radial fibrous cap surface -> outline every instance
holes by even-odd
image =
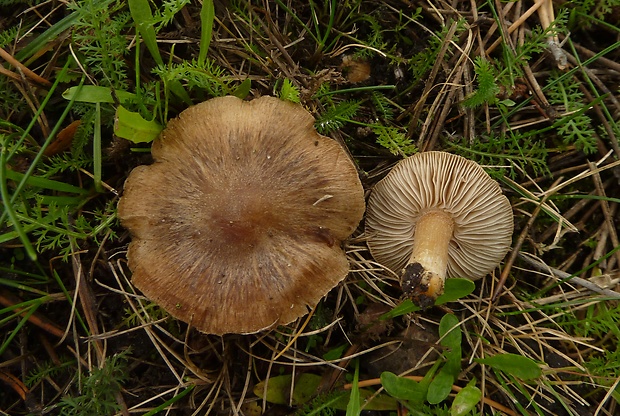
[[[303,315],[348,274],[349,265],[340,243],[356,229],[364,210],[363,190],[355,167],[342,147],[334,140],[319,135],[313,128],[314,118],[300,106],[269,96],[247,102],[234,97],[223,97],[210,100],[187,109],[170,122],[152,148],[155,164],[135,168],[127,179],[118,210],[122,223],[133,234],[127,255],[134,285],[175,317],[191,324],[201,331],[214,334],[249,333],[291,322]]]
[[[477,164],[460,156],[442,152],[433,151],[416,154],[399,162],[386,177],[376,184],[369,198],[365,229],[371,253],[377,261],[399,274],[409,260],[412,250],[417,221],[427,212],[436,211],[447,212],[455,223],[448,249],[447,277],[459,277],[473,279],[481,278],[496,267],[510,248],[513,226],[513,216],[510,203],[502,193],[498,184]]]

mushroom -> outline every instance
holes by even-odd
[[[460,156],[436,151],[416,154],[401,161],[383,179],[376,184],[369,198],[365,229],[371,254],[380,263],[393,271],[401,273],[401,283],[404,293],[423,309],[432,306],[436,298],[443,293],[446,276],[479,279],[494,269],[509,250],[513,228],[512,207],[498,185],[479,165]]]
[[[170,122],[152,146],[153,165],[136,167],[128,177],[117,211],[122,223],[133,234],[127,256],[133,284],[172,315],[208,334],[251,333],[291,322],[303,315],[347,275],[350,266],[340,244],[356,229],[364,213],[364,194],[356,168],[340,144],[317,133],[313,128],[314,118],[299,105],[267,96],[247,102],[232,96],[209,100],[187,109]]]

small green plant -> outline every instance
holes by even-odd
[[[481,57],[476,57],[474,61],[474,69],[477,77],[478,85],[478,89],[462,103],[467,107],[477,107],[483,104],[494,104],[498,101],[497,94],[499,93],[500,89],[496,82],[497,77],[497,73],[490,61]]]
[[[280,99],[291,102],[296,103],[300,103],[300,93],[299,89],[295,87],[289,79],[283,79],[282,85],[280,89],[279,94]]]
[[[573,145],[578,149],[588,154],[594,153],[597,149],[596,144],[597,140],[593,126],[592,120],[586,112],[589,107],[584,101],[584,94],[579,88],[579,84],[574,77],[567,77],[555,72],[549,80],[550,87],[547,93],[550,103],[559,106],[563,111],[563,115],[554,122],[554,127],[565,145]]]
[[[48,377],[55,377],[62,373],[69,372],[71,368],[75,365],[75,360],[61,357],[60,364],[51,361],[47,361],[37,366],[36,369],[31,371],[25,383],[30,388]]]
[[[127,350],[107,358],[104,363],[100,368],[94,368],[83,380],[81,390],[81,394],[74,396],[68,396],[63,398],[59,403],[60,415],[64,416],[79,415],[110,415],[120,410],[120,405],[117,403],[116,396],[121,390],[122,385],[128,376],[127,371],[127,356],[130,352]]]
[[[620,375],[620,329],[617,324],[620,320],[620,305],[611,306],[604,302],[596,302],[585,309],[583,316],[576,316],[573,311],[562,308],[557,310],[562,313],[557,319],[557,323],[569,333],[584,338],[605,339],[605,343],[601,346],[604,351],[600,352],[592,350],[585,362],[585,366],[591,374],[602,377],[608,381],[600,384],[609,384]]]
[[[407,377],[401,377],[389,372],[382,373],[381,382],[386,391],[393,397],[397,399],[413,412],[417,412],[419,408],[425,409],[419,414],[428,415],[441,415],[462,416],[476,414],[475,408],[483,397],[481,391],[476,385],[476,379],[471,379],[464,388],[460,389],[450,405],[445,403],[461,371],[462,350],[461,346],[462,338],[458,317],[447,313],[441,320],[439,325],[440,345],[444,348],[441,360],[436,361],[432,368],[427,372],[421,380],[417,381]],[[520,382],[537,379],[542,375],[542,371],[536,362],[526,357],[513,354],[499,354],[482,359],[475,359],[476,362],[487,365],[511,379],[517,378]]]
[[[185,82],[189,90],[200,90],[212,97],[217,97],[233,93],[233,84],[234,80],[226,74],[226,71],[207,58],[202,64],[199,60],[183,61],[177,64],[173,63],[156,67],[153,72],[163,80],[165,84],[171,84]]]
[[[80,0],[69,4],[69,8],[75,11],[79,16],[74,25],[73,39],[76,44],[82,63],[92,74],[100,80],[100,85],[109,86],[118,89],[127,89],[127,65],[125,60],[128,50],[129,39],[124,34],[131,18],[126,9],[125,3],[117,0],[105,0],[101,1],[89,0]]]
[[[408,63],[415,83],[422,81],[424,77],[431,69],[434,65],[445,42],[449,42],[456,41],[460,33],[465,30],[466,24],[465,19],[460,19],[457,23],[457,27],[451,39],[447,39],[450,31],[450,24],[443,25],[442,28],[431,35],[425,48],[410,58]]]

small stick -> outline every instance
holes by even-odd
[[[605,220],[604,223],[606,227],[614,247],[620,246],[620,242],[618,239],[617,229],[614,223],[613,218],[612,212],[609,203],[605,199],[601,199],[600,201]],[[605,189],[604,189],[602,180],[598,172],[593,176],[593,180],[598,194],[602,197],[606,197]],[[589,162],[590,168],[594,171],[596,171],[596,166],[593,162]],[[615,255],[619,264],[620,264],[620,251],[616,251]]]
[[[59,338],[63,338],[64,331],[46,318],[35,312],[28,317],[28,321],[49,333]],[[7,307],[12,307],[22,302],[20,299],[3,290],[0,294],[0,305]],[[28,308],[24,308],[14,307],[14,311],[22,317],[28,315]]]
[[[585,288],[589,290],[614,299],[620,299],[620,293],[609,289],[602,288],[594,283],[584,279],[575,276],[571,278],[572,275],[561,270],[550,267],[545,263],[538,259],[532,257],[530,254],[519,252],[519,258],[541,271],[548,272],[553,276],[561,280],[569,279],[569,281]]]
[[[534,12],[540,8],[543,3],[548,0],[537,0],[533,6],[529,9],[516,21],[508,27],[506,36],[513,33],[517,28],[523,24],[525,20],[531,16]],[[485,53],[486,55],[490,54],[493,50],[503,42],[503,38],[499,37],[493,44],[486,49]]]
[[[4,50],[5,49],[0,48],[0,56],[4,59],[10,64],[19,69],[28,77],[34,81],[40,84],[47,86],[51,86],[53,84],[45,78],[43,78],[32,71],[16,59],[10,54]]]

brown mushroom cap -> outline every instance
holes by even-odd
[[[479,279],[496,267],[510,248],[513,229],[513,217],[510,203],[502,193],[498,184],[477,164],[460,156],[442,152],[432,151],[416,154],[399,162],[386,177],[376,184],[369,199],[366,220],[366,232],[371,253],[378,262],[398,273],[406,266],[412,253],[417,222],[425,214],[433,211],[447,213],[454,223],[448,248],[447,276]]]
[[[175,317],[191,324],[205,333],[251,333],[280,324],[286,324],[302,316],[348,274],[349,265],[340,243],[354,231],[362,217],[364,209],[363,190],[355,167],[341,146],[332,139],[319,135],[313,128],[314,118],[300,106],[269,96],[247,102],[231,96],[212,99],[189,108],[170,122],[152,148],[155,164],[135,168],[127,180],[118,210],[122,224],[131,231],[133,240],[129,247],[128,258],[135,286]]]

